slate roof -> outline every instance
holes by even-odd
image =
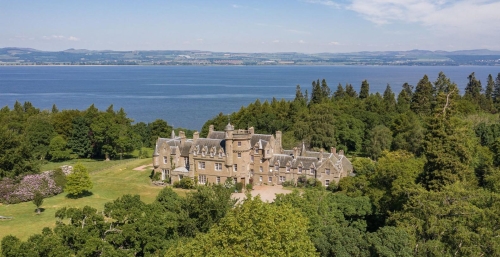
[[[183,147],[181,147],[181,144],[180,137],[177,137],[173,139],[167,138],[159,138],[153,154],[153,156],[157,156],[159,155],[160,147],[165,143],[169,146],[171,150],[171,154],[176,154],[177,149],[179,149],[181,156],[189,156],[189,151],[193,142],[191,139],[185,141]]]
[[[207,137],[209,139],[225,139],[225,132],[223,131],[213,131],[209,133]]]
[[[253,134],[251,138],[250,143],[251,147],[252,147],[261,140],[262,142],[263,140],[263,145],[261,146],[266,147],[264,146],[268,144],[267,143],[271,141],[272,135],[258,134]]]
[[[216,152],[214,153],[218,154],[220,149],[222,149],[225,153],[225,140],[218,139],[202,138],[198,138],[195,143],[192,144],[190,151],[192,152],[196,151],[197,146],[198,148],[198,152],[200,155],[204,147],[207,147],[207,154],[209,154],[212,147],[215,147]]]
[[[274,154],[269,163],[272,166],[274,166],[276,162],[279,162],[279,167],[286,167],[287,163],[290,162],[293,166],[293,160],[292,156],[283,154]]]

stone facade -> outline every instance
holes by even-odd
[[[314,178],[318,179],[323,185],[327,186],[331,183],[337,183],[342,178],[352,173],[353,168],[349,160],[344,156],[343,151],[336,152],[336,148],[332,147],[329,152],[319,152],[307,151],[304,146],[290,150],[283,150],[281,143],[281,132],[277,130],[276,135],[262,134],[255,134],[253,127],[246,130],[236,129],[229,123],[223,131],[215,131],[211,125],[207,138],[199,138],[199,133],[195,132],[192,139],[187,139],[182,131],[176,136],[173,131],[171,138],[158,138],[153,156],[153,162],[155,173],[160,173],[162,181],[170,178],[171,183],[178,181],[184,177],[198,178],[198,184],[215,183],[223,183],[229,178],[236,182],[273,185],[293,180],[297,182],[299,177]]]

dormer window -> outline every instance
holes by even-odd
[[[256,148],[255,149],[255,154],[256,154],[260,153],[257,151],[260,149]]]
[[[237,142],[237,146],[240,147],[241,147],[241,142]]]
[[[163,163],[166,164],[167,164],[168,160],[168,157],[167,156],[163,156]]]
[[[276,164],[274,168],[277,173],[279,170],[279,166],[277,165]]]
[[[298,173],[302,173],[302,167],[298,167]]]
[[[286,172],[290,172],[290,166],[287,166],[286,168]]]

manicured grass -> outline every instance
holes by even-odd
[[[44,227],[54,227],[56,222],[55,213],[57,209],[64,207],[83,207],[87,205],[102,211],[105,203],[112,201],[125,194],[138,194],[144,202],[149,203],[153,202],[161,187],[151,185],[149,176],[153,166],[149,166],[141,171],[132,170],[139,166],[151,164],[151,159],[129,159],[131,160],[103,162],[81,161],[82,164],[88,167],[92,171],[90,174],[93,184],[92,195],[76,199],[67,198],[65,193],[49,198],[44,199],[43,205],[44,211],[38,216],[35,211],[35,206],[32,202],[28,202],[10,205],[0,205],[0,216],[8,216],[14,218],[10,220],[0,220],[0,239],[7,235],[12,234],[23,240],[28,239],[32,234],[40,233]],[[181,196],[185,196],[186,190],[176,190]]]

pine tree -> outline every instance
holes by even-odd
[[[346,92],[345,92],[343,87],[339,82],[339,84],[336,91],[334,92],[333,97],[333,98],[338,99],[344,98],[346,96]]]
[[[430,83],[427,75],[424,76],[418,83],[415,91],[412,97],[412,101],[410,106],[411,110],[420,115],[430,115],[432,107],[433,100],[434,102],[433,87],[431,83]]]
[[[356,92],[351,84],[347,84],[346,82],[346,86],[345,88],[346,94],[347,96],[352,98],[356,98],[358,97],[357,92]]]
[[[482,97],[481,93],[483,90],[480,80],[475,79],[475,74],[473,71],[468,77],[469,82],[468,83],[465,89],[465,92],[464,97],[469,100],[479,105],[482,103]]]
[[[89,138],[90,129],[87,123],[87,120],[83,117],[78,117],[73,120],[73,127],[70,138],[68,142],[68,145],[71,150],[81,158],[85,158],[89,157],[92,152],[92,149],[90,137]]]
[[[363,80],[362,82],[360,91],[359,96],[360,99],[366,99],[369,95],[369,82],[368,84],[367,80]]]
[[[383,101],[387,112],[392,112],[395,110],[396,104],[395,94],[393,92],[389,84],[388,83],[386,89],[384,92],[383,97]]]
[[[495,82],[494,89],[492,95],[493,99],[496,104],[499,103],[500,103],[500,74],[499,72],[495,80]]]

